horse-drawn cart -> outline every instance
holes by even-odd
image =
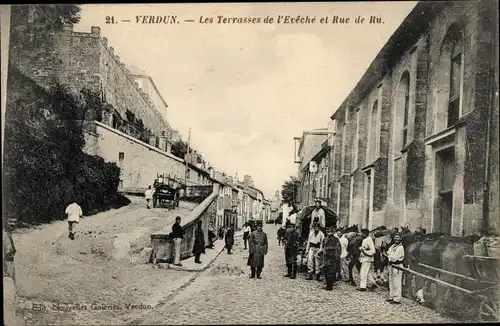
[[[153,196],[153,207],[159,207],[166,206],[174,209],[179,206],[180,196],[180,190],[182,189],[182,185],[178,182],[177,182],[175,178],[165,177],[162,175],[155,180],[153,186],[155,190]]]
[[[497,257],[477,256],[468,255],[463,257],[468,262],[468,266],[470,271],[478,281],[478,285],[479,289],[474,293],[480,301],[478,320],[485,322],[500,322],[500,311],[499,307],[500,295],[500,288],[499,284],[500,274],[500,270],[499,265],[500,261]]]
[[[464,280],[464,284],[469,284],[468,288],[446,282],[438,278],[429,276],[401,266],[393,266],[393,267],[414,275],[442,287],[459,291],[466,294],[479,303],[478,316],[478,321],[483,322],[500,322],[500,312],[499,308],[500,298],[500,287],[499,283],[500,273],[500,259],[495,257],[469,255],[465,255],[464,259],[470,271],[474,277],[471,277],[455,273],[421,263],[418,264],[419,268],[440,274],[452,276]]]

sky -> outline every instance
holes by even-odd
[[[154,81],[169,107],[165,117],[172,127],[180,132],[182,138],[186,141],[191,127],[191,146],[218,170],[242,179],[247,174],[252,176],[256,187],[262,190],[267,198],[271,198],[289,177],[297,175],[298,166],[294,162],[294,137],[300,137],[303,130],[327,127],[330,118],[356,84],[385,43],[417,3],[401,2],[280,3],[186,4],[130,4],[82,5],[81,21],[73,30],[90,33],[91,26],[98,26],[122,62],[136,66],[147,73]],[[274,17],[275,21],[270,24],[217,24],[217,15],[227,17]],[[161,16],[174,15],[182,22],[175,24],[137,24],[137,17],[147,15]],[[277,15],[317,17],[315,24],[276,24]],[[382,17],[383,24],[354,24],[354,19],[359,16],[368,18],[372,16]],[[352,22],[344,24],[332,24],[332,16],[349,17]],[[214,17],[215,23],[202,25],[200,19]],[[106,16],[114,17],[115,24],[106,24]],[[320,24],[321,17],[330,17],[327,24]],[[195,20],[189,24],[183,20]]]

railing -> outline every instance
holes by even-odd
[[[214,184],[212,188],[213,192],[193,210],[188,215],[183,218],[183,226],[185,233],[184,238],[181,244],[181,260],[191,257],[194,243],[194,232],[198,221],[202,221],[202,227],[204,232],[205,242],[208,245],[208,232],[209,224],[215,219],[216,213],[217,198],[219,191],[219,184]],[[173,240],[170,234],[172,225],[170,225],[163,229],[151,235],[152,250],[153,249],[151,260],[153,264],[165,262],[171,263],[173,260],[174,251],[173,244]]]

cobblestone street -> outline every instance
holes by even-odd
[[[277,227],[266,225],[264,229],[267,233],[270,244],[269,251],[261,279],[248,279],[249,269],[246,265],[247,251],[243,250],[242,237],[236,239],[235,251],[233,255],[223,252],[210,268],[203,273],[188,287],[171,300],[155,308],[141,324],[219,324],[290,323],[297,324],[328,323],[449,323],[454,321],[438,314],[430,309],[404,299],[399,307],[384,302],[386,291],[381,289],[374,292],[359,293],[354,287],[342,282],[331,292],[323,290],[324,285],[316,281],[306,281],[303,275],[299,275],[297,280],[291,280],[282,276],[285,272],[283,247],[277,247],[276,236]]]

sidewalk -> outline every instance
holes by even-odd
[[[194,272],[200,272],[206,270],[210,265],[219,255],[223,251],[225,247],[225,243],[224,239],[220,240],[218,239],[214,244],[214,249],[206,249],[206,253],[199,258],[202,262],[201,264],[197,264],[194,262],[195,258],[194,256],[191,257],[182,261],[182,266],[176,266],[172,264],[164,263],[158,264],[158,268],[166,268],[174,270]],[[237,231],[234,236],[235,238],[243,236],[243,231]]]

